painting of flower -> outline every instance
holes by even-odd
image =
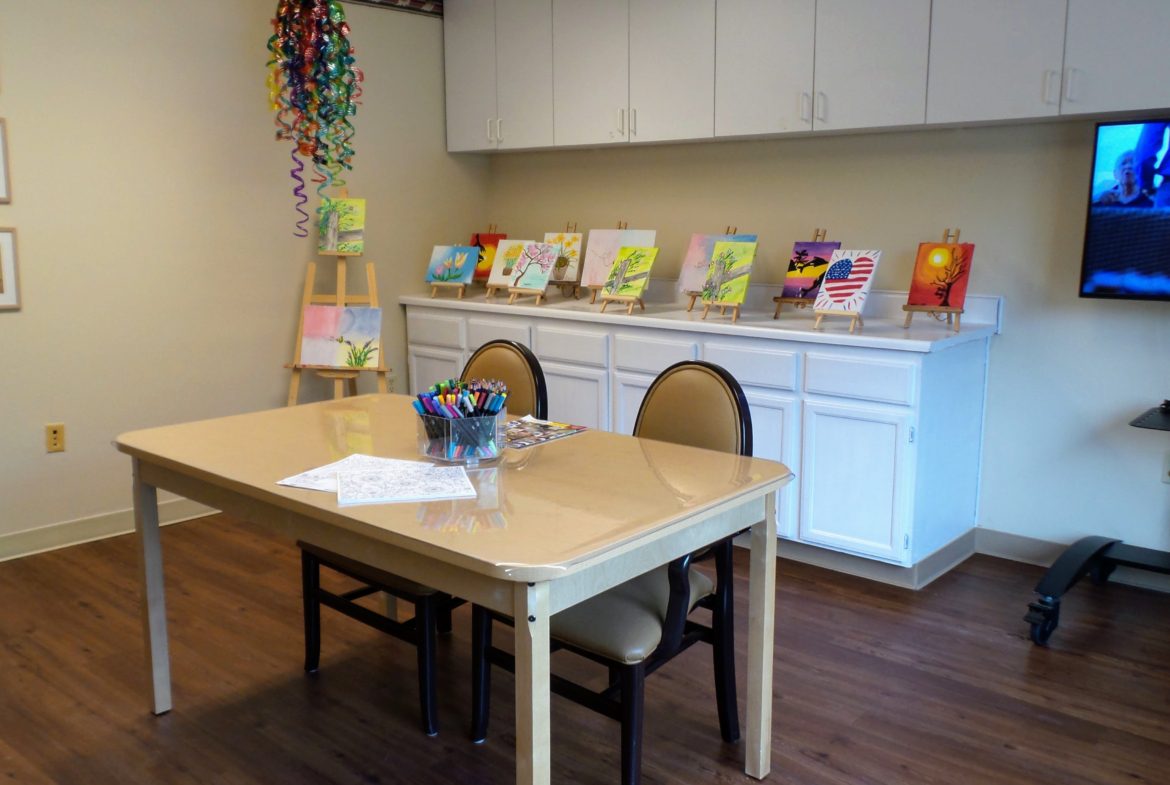
[[[533,243],[523,244],[520,257],[513,270],[512,287],[534,290],[544,290],[547,286],[558,256],[559,247],[550,243]]]
[[[381,315],[381,308],[308,305],[303,309],[301,351],[299,364],[303,366],[337,368],[374,368],[379,367]]]
[[[555,245],[558,250],[551,277],[552,283],[576,283],[580,277],[580,257],[583,234],[574,232],[545,233],[544,242]]]
[[[435,246],[427,269],[426,278],[426,283],[470,283],[474,274],[479,253],[479,249],[473,246]]]

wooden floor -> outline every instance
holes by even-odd
[[[410,647],[325,610],[321,672],[314,678],[302,673],[298,556],[291,544],[222,515],[163,529],[176,710],[157,719],[149,714],[137,593],[135,542],[129,535],[0,564],[0,779],[23,783],[145,784],[168,783],[385,783],[513,783],[512,677],[496,671],[490,739],[480,747],[467,742],[469,615],[463,607],[439,649],[441,734],[427,739],[418,728],[413,653]],[[1067,597],[1062,622],[1047,650],[1031,645],[1022,618],[1040,569],[977,556],[917,594],[781,560],[778,572],[773,771],[768,781],[777,785],[1048,785],[1170,783],[1170,596],[1122,586],[1079,586]],[[647,681],[645,783],[744,783],[741,746],[719,741],[707,647],[696,646]],[[618,775],[617,723],[553,698],[553,782],[614,783]],[[738,642],[746,641],[746,560],[741,560],[737,602]],[[741,715],[746,662],[739,660]]]

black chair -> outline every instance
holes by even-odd
[[[712,645],[718,717],[721,735],[729,743],[739,739],[734,660],[732,541],[730,537],[693,554],[689,554],[554,615],[549,623],[553,650],[564,649],[607,666],[610,684],[598,692],[553,674],[551,691],[621,722],[622,785],[637,785],[640,779],[644,678],[699,640]],[[634,430],[635,436],[748,455],[752,454],[752,429],[749,409],[739,383],[723,369],[710,363],[688,361],[670,366],[655,379],[641,404]],[[473,685],[472,740],[484,741],[488,724],[491,664],[515,671],[513,657],[491,645],[493,621],[512,621],[477,605],[473,609]],[[692,566],[694,560],[714,558],[716,577],[714,582]],[[713,612],[710,628],[688,619],[689,613],[700,606]]]
[[[429,736],[437,734],[435,666],[436,632],[449,632],[451,628],[451,610],[463,601],[428,587],[365,564],[359,554],[342,554],[299,540],[302,564],[302,589],[304,609],[305,671],[318,671],[320,655],[320,606],[325,605],[347,616],[416,646],[420,708],[423,731]],[[513,415],[531,414],[541,419],[547,418],[547,391],[542,370],[536,357],[528,348],[514,341],[497,340],[486,343],[474,352],[463,369],[462,379],[484,378],[503,381],[508,386],[507,411]],[[414,617],[402,623],[356,601],[377,592],[382,592],[414,605]],[[359,581],[362,585],[350,591],[337,593],[324,589],[320,581],[321,566]]]

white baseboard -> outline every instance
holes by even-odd
[[[131,532],[134,528],[133,510],[127,509],[0,536],[0,562],[33,554]],[[214,514],[216,510],[183,498],[158,502],[160,524],[166,525]]]

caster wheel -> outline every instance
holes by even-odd
[[[1059,619],[1059,603],[1051,601],[1042,601],[1030,603],[1028,613],[1024,618],[1030,625],[1030,638],[1035,645],[1045,646],[1051,635],[1058,625]]]

